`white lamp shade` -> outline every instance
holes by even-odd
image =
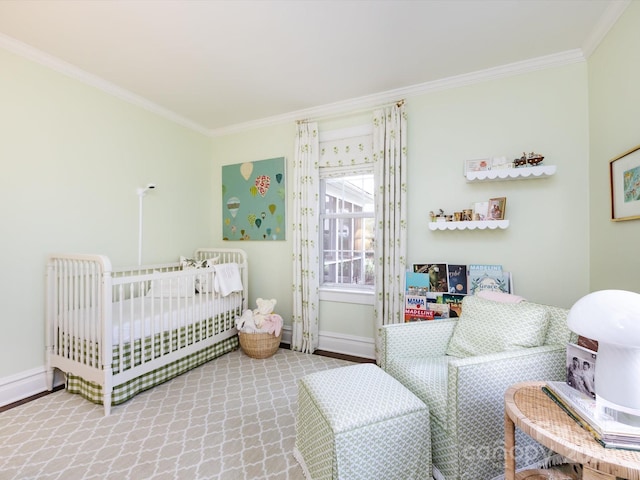
[[[640,348],[640,294],[621,290],[603,290],[594,292],[585,296],[576,302],[570,310],[567,319],[568,327],[580,335],[605,343]]]
[[[640,415],[640,294],[619,290],[604,290],[589,294],[577,301],[570,310],[567,319],[568,325],[571,330],[590,339],[597,340],[599,344],[595,370],[595,386],[597,402],[602,402],[605,406],[636,416]]]

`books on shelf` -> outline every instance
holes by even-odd
[[[597,353],[578,344],[571,343],[567,345],[566,363],[567,375],[567,384],[573,388],[589,396],[593,399],[596,399],[595,373]]]
[[[450,318],[454,318],[459,317],[462,311],[462,301],[465,295],[459,294],[442,294],[442,303],[449,305],[450,315],[449,313]]]
[[[405,322],[432,320],[434,319],[434,311],[427,309],[427,296],[419,295],[405,294],[405,303],[404,318]]]
[[[607,448],[619,448],[640,451],[640,417],[627,414],[598,405],[596,400],[569,385],[565,382],[559,381],[550,381],[542,388],[545,393],[580,425],[591,433],[600,444]]]
[[[461,265],[447,264],[448,284],[448,292],[451,294],[467,294],[467,265]]]
[[[414,295],[426,296],[429,291],[429,277],[427,273],[413,272],[407,271],[405,281],[405,289],[407,294]]]
[[[429,279],[429,292],[447,292],[448,288],[447,263],[428,263],[426,264],[413,264],[413,272],[427,274]]]
[[[427,303],[427,307],[433,314],[433,319],[443,319],[450,318],[450,308],[448,304],[438,303],[435,301],[430,301]]]
[[[501,265],[483,264],[471,264],[468,268],[468,294],[474,294],[482,290],[488,290],[506,293],[511,293],[510,283],[510,273],[504,272]]]
[[[405,321],[429,320],[460,317],[462,300],[466,294],[474,294],[482,290],[490,290],[508,293],[513,293],[511,274],[502,270],[502,265],[482,264],[476,264],[466,265],[441,263],[416,263],[405,273],[405,297],[413,296],[426,297],[428,303],[425,312],[405,304]]]

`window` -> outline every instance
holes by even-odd
[[[320,248],[321,252],[320,283],[321,287],[332,287],[348,289],[373,290],[375,277],[374,262],[374,178],[372,165],[361,166],[356,172],[353,167],[346,169],[332,168],[330,172],[321,170],[320,195]]]

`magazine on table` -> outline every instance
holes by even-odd
[[[598,406],[596,400],[561,381],[550,381],[543,387],[543,391],[578,423],[592,434],[597,441],[607,448],[618,448],[634,450],[640,450],[640,417],[629,418],[632,416],[602,406]]]
[[[567,347],[566,359],[567,383],[570,386],[594,399],[596,398],[595,374],[597,353],[594,351],[574,343],[569,343]]]

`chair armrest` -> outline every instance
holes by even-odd
[[[513,384],[526,381],[563,381],[566,377],[566,346],[558,345],[547,345],[536,347],[465,358],[452,358],[448,363],[447,425],[456,425],[456,417],[465,416],[481,418],[484,424],[502,425],[504,412],[504,393]]]
[[[384,370],[389,360],[400,358],[413,358],[439,356],[444,355],[457,322],[456,318],[446,320],[438,320],[386,325],[380,328],[381,341],[380,346],[380,365]]]

